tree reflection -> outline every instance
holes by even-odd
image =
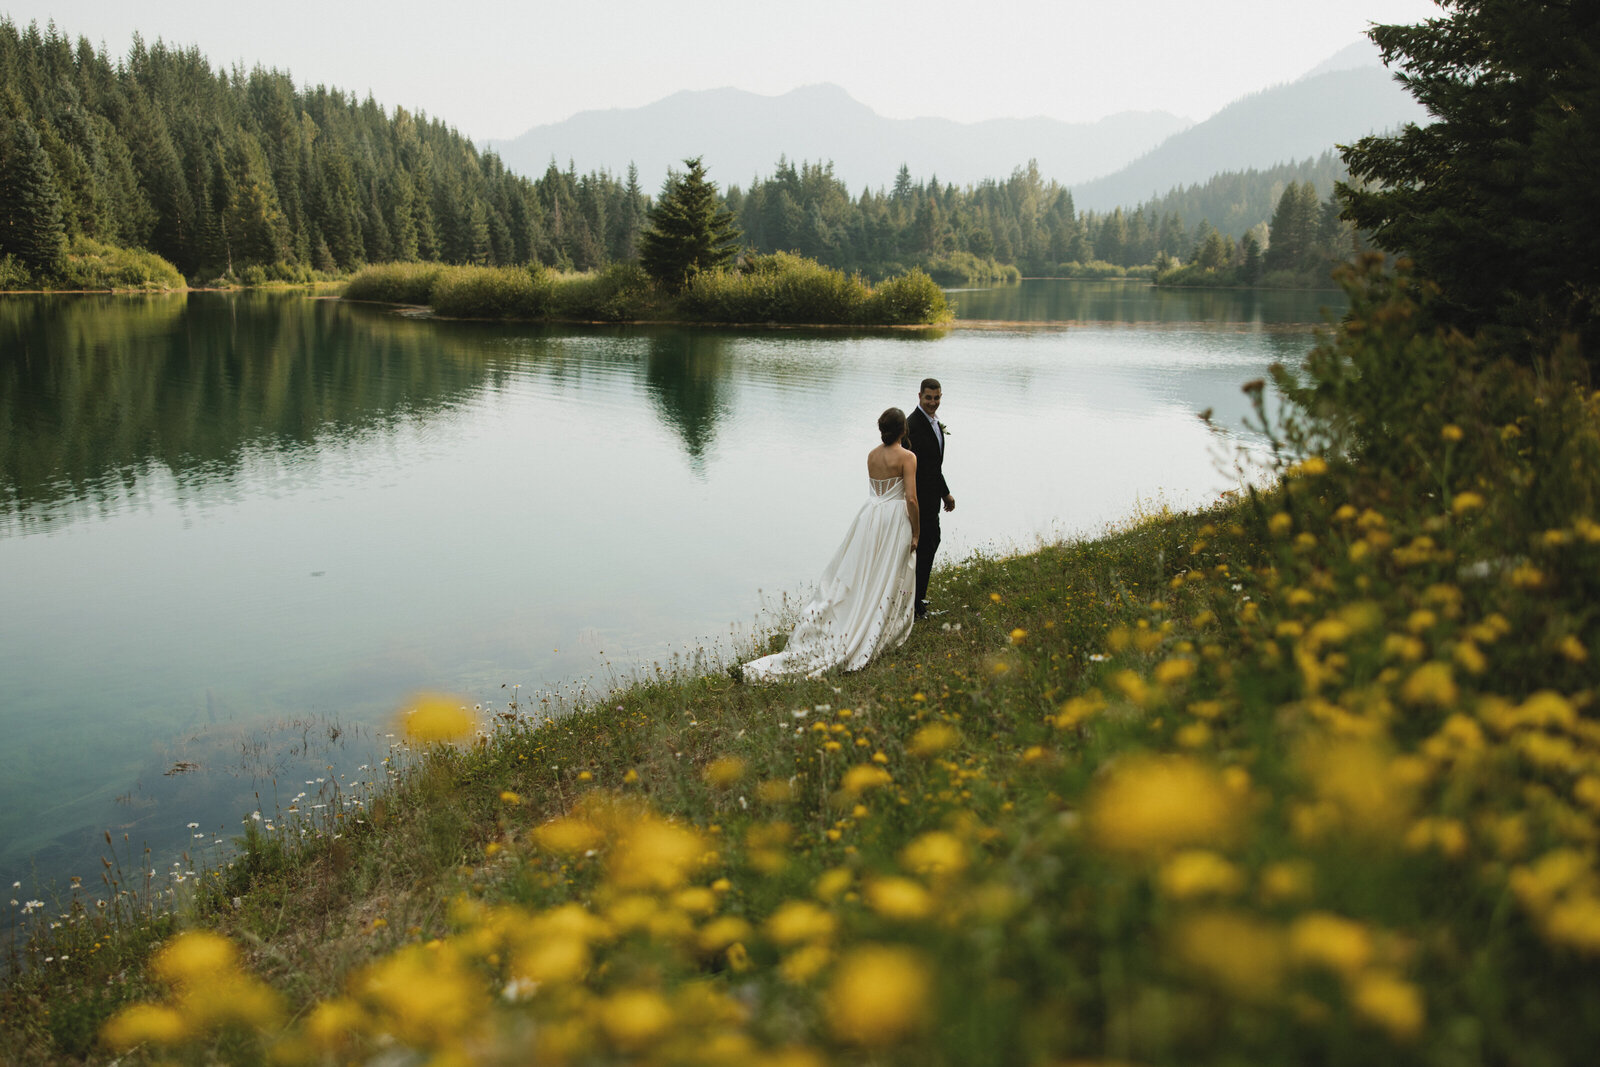
[[[136,491],[144,473],[165,467],[180,489],[233,476],[247,448],[294,451],[428,416],[481,388],[494,371],[481,346],[447,330],[428,330],[389,314],[286,293],[15,297],[0,299],[0,513],[26,523],[57,520],[79,503],[101,508]]]
[[[727,402],[721,394],[731,374],[728,335],[707,331],[675,331],[660,333],[651,339],[645,371],[650,398],[660,417],[680,437],[693,469],[701,471],[715,435],[718,420],[727,414]]]

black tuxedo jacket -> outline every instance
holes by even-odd
[[[925,413],[918,406],[907,415],[909,446],[918,459],[916,483],[920,518],[923,523],[936,522],[943,506],[943,499],[950,492],[942,473],[943,448]]]

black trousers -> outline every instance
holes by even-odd
[[[938,508],[941,504],[934,500],[932,513],[922,518],[920,524],[916,566],[916,613],[920,616],[926,609],[926,596],[929,579],[935,555],[939,546],[941,535]]]

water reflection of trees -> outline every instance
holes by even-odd
[[[1013,286],[957,292],[952,295],[961,318],[1029,322],[1152,324],[1156,323],[1247,323],[1264,325],[1321,323],[1323,306],[1344,307],[1344,297],[1340,292],[1237,289],[1158,289],[1146,282],[1098,282],[1040,279]]]
[[[131,492],[144,472],[167,468],[181,488],[196,477],[209,481],[237,469],[246,449],[296,450],[426,416],[481,388],[496,372],[477,343],[388,315],[286,292],[129,297],[89,296],[0,299],[0,513],[45,522],[66,502],[102,504]]]
[[[650,398],[658,413],[680,438],[693,466],[700,469],[714,437],[718,420],[727,413],[727,402],[721,394],[732,374],[728,335],[709,331],[671,331],[658,334],[651,339],[645,371]]]
[[[574,395],[620,374],[644,390],[656,415],[677,436],[693,468],[703,467],[732,403],[730,386],[745,333],[657,328],[576,331],[511,324],[414,321],[384,309],[313,299],[295,291],[150,296],[73,295],[0,297],[0,524],[35,525],[114,506],[137,493],[154,472],[169,476],[181,498],[198,498],[233,478],[253,453],[299,453],[432,417],[527,373]],[[843,340],[851,333],[795,330],[782,332],[784,341]],[[896,332],[908,342],[938,339],[944,331]]]

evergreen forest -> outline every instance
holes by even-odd
[[[121,59],[58,30],[0,20],[0,288],[98,286],[123,275],[136,282],[159,275],[159,256],[193,283],[295,281],[345,274],[368,264],[413,261],[500,266],[536,264],[579,273],[637,260],[651,202],[635,169],[622,176],[552,163],[537,179],[516,174],[442,120],[323,86],[297,88],[288,71],[215,69],[199,51],[136,38]],[[722,197],[751,252],[797,252],[829,267],[880,279],[920,267],[944,285],[1041,276],[1156,276],[1186,284],[1314,284],[1353,247],[1329,195],[1346,171],[1333,153],[1276,168],[1228,173],[1112,212],[1078,212],[1069,189],[1030,166],[962,188],[901,170],[890,186],[851,192],[827,163],[777,161],[772,176],[726,187]],[[83,263],[116,256],[145,258],[116,276],[86,271]]]

